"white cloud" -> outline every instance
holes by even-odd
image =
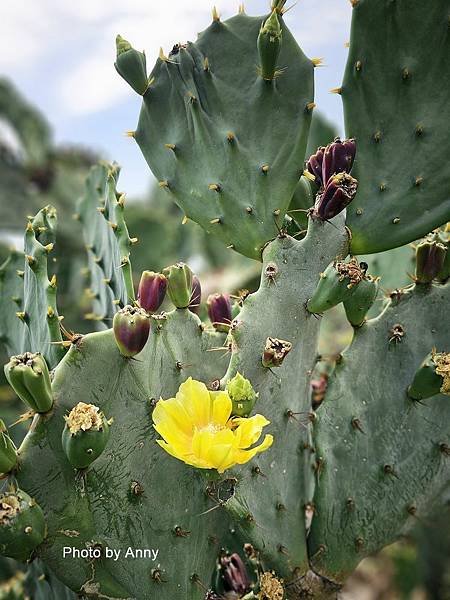
[[[23,82],[29,74],[38,72],[50,103],[55,109],[55,117],[83,116],[112,107],[126,98],[130,91],[114,70],[114,38],[118,32],[139,49],[145,49],[150,70],[161,46],[168,52],[175,42],[195,39],[197,32],[207,26],[213,0],[196,0],[190,3],[185,0],[156,1],[150,0],[16,0],[2,3],[0,14],[2,25],[2,52],[0,56],[0,72]],[[325,56],[333,51],[333,45],[341,47],[348,37],[349,21],[351,13],[350,4],[345,0],[302,0],[287,14],[286,20],[309,56]],[[250,0],[247,4],[249,14],[265,13],[270,0]],[[217,3],[225,18],[236,12],[238,0],[222,0]]]

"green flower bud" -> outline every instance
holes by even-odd
[[[238,372],[226,385],[226,389],[232,401],[233,408],[232,413],[233,415],[241,417],[247,417],[251,412],[256,402],[258,395],[254,390],[249,380],[245,378]]]
[[[366,276],[356,287],[354,291],[343,303],[348,321],[355,327],[361,326],[365,321],[367,313],[375,301],[378,293],[379,283],[379,278],[374,278],[370,276]]]
[[[408,389],[408,396],[415,400],[422,400],[431,397],[440,393],[450,395],[450,353],[441,353],[431,352],[424,360],[417,371],[411,384]]]
[[[269,17],[262,26],[258,35],[257,44],[261,65],[261,75],[263,79],[270,81],[275,77],[277,62],[280,53],[282,40],[282,30],[276,9],[274,9]]]
[[[95,460],[101,455],[105,448],[109,437],[109,426],[113,420],[107,420],[104,415],[97,406],[80,402],[70,411],[69,415],[64,417],[66,424],[62,434],[62,446],[67,457],[72,466],[77,469],[85,469]]]
[[[34,412],[44,413],[49,411],[53,404],[50,377],[47,365],[43,356],[39,353],[26,353],[11,357],[9,362],[4,369],[7,380],[21,400],[31,408]]]
[[[16,448],[13,442],[9,436],[4,422],[0,418],[0,473],[8,473],[16,466],[17,460]]]
[[[147,90],[149,83],[146,66],[146,58],[144,53],[137,51],[123,38],[117,34],[116,41],[117,56],[115,66],[116,70],[121,76],[138,94],[143,95]]]
[[[357,286],[364,278],[366,265],[363,263],[359,264],[354,257],[348,263],[342,262],[335,262],[328,266],[325,272],[321,273],[319,282],[311,299],[308,301],[307,308],[311,313],[321,313],[333,307],[349,298],[354,292]]]
[[[187,308],[191,302],[193,287],[193,274],[190,268],[184,263],[180,262],[164,269],[163,273],[168,280],[168,294],[173,304],[178,308]]]
[[[27,494],[21,490],[13,492],[6,492],[0,495],[0,554],[24,562],[30,557],[31,552],[39,546],[45,538],[46,532],[45,518],[42,510],[38,504]]]

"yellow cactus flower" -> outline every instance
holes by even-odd
[[[203,383],[189,378],[181,385],[175,397],[167,400],[159,400],[153,412],[154,429],[164,438],[156,441],[167,453],[192,466],[203,469],[216,469],[220,474],[235,465],[245,463],[252,459],[255,455],[268,449],[273,444],[273,435],[266,435],[260,445],[252,447],[259,439],[263,428],[270,423],[264,416],[258,414],[251,417],[231,417],[232,403],[227,391],[210,392]]]

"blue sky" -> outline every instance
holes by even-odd
[[[211,17],[212,0],[161,0],[15,0],[1,3],[0,20],[2,24],[2,51],[0,55],[0,73],[11,78],[22,92],[45,113],[54,128],[56,142],[61,143],[77,143],[97,150],[106,158],[117,161],[122,167],[120,187],[132,197],[145,192],[151,180],[151,175],[134,141],[124,136],[124,131],[135,129],[141,100],[116,73],[113,65],[115,56],[115,34],[120,33],[138,49],[145,49],[150,70],[161,46],[168,53],[174,43],[195,39],[196,33],[207,26]],[[329,93],[330,89],[340,85],[347,54],[345,44],[349,38],[351,7],[349,0],[299,0],[286,15],[285,19],[306,54],[311,57],[324,57],[324,66],[316,70],[316,102],[319,109],[342,128],[342,110],[340,97]],[[254,15],[266,13],[269,0],[251,0],[245,3],[246,13]],[[222,0],[216,4],[222,18],[230,17],[237,11],[238,1]]]

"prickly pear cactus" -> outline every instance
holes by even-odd
[[[223,23],[215,9],[212,22],[195,43],[177,44],[167,56],[162,52],[149,77],[144,55],[119,36],[116,70],[144,99],[135,138],[164,190],[197,222],[241,254],[262,261],[260,286],[256,293],[211,294],[205,302],[210,321],[200,321],[201,284],[188,265],[179,262],[156,274],[149,267],[141,276],[136,300],[132,276],[132,242],[126,225],[123,195],[116,192],[118,166],[102,163],[91,170],[78,210],[89,259],[94,319],[110,328],[61,341],[53,280],[46,269],[53,242],[52,211],[45,209],[27,227],[24,256],[15,253],[0,270],[1,334],[13,356],[5,369],[11,384],[22,397],[21,377],[51,376],[51,389],[28,402],[35,410],[30,430],[17,450],[2,425],[4,480],[0,493],[0,548],[7,557],[43,561],[53,597],[64,597],[66,586],[82,597],[155,600],[336,598],[342,584],[362,558],[408,533],[417,519],[428,520],[448,497],[450,439],[448,398],[450,391],[448,231],[431,229],[449,218],[448,203],[439,186],[449,178],[447,166],[427,163],[436,177],[415,185],[426,195],[427,211],[419,202],[407,210],[406,169],[426,155],[416,145],[435,149],[443,128],[390,139],[387,124],[395,112],[384,108],[391,93],[410,118],[425,114],[438,121],[424,94],[388,86],[369,106],[360,77],[385,68],[384,48],[370,39],[352,76],[348,67],[342,95],[354,94],[346,109],[352,140],[329,139],[303,164],[313,103],[312,72],[318,61],[306,59],[283,22],[284,0],[273,0],[270,14],[256,19],[243,12]],[[360,37],[369,27],[374,40],[388,14],[388,26],[396,31],[398,18],[407,18],[406,49],[425,11],[407,0],[393,2],[355,1],[350,62],[361,52]],[[393,285],[381,314],[373,320],[367,316],[386,288],[371,267],[370,252],[393,248],[429,233],[416,247],[415,267],[407,272],[412,283]],[[341,303],[353,330],[353,341],[316,382],[321,314]],[[433,70],[424,75],[428,56],[414,44],[415,61],[400,78],[399,86],[439,86],[434,97],[440,99],[446,85]],[[374,205],[370,180],[384,176],[389,167],[393,195],[390,205]],[[286,215],[297,185],[303,186],[302,208],[309,208],[296,232],[296,219]],[[443,4],[439,2],[426,14],[440,50],[448,43],[438,26]],[[373,124],[367,114],[385,114],[385,137],[374,140],[365,134]],[[384,220],[394,206],[400,215],[391,235]]]

